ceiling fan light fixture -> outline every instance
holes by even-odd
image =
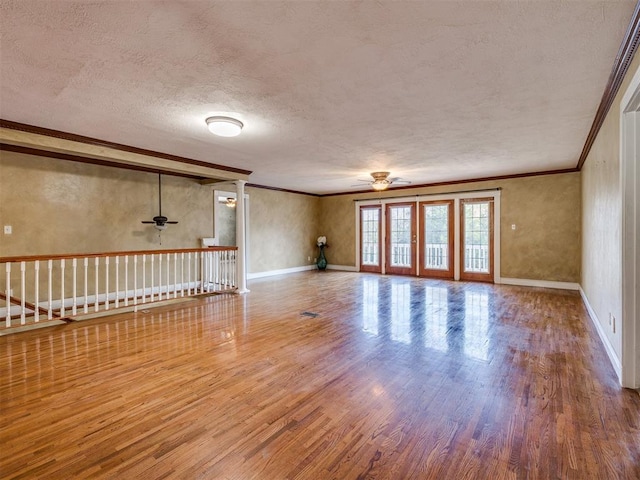
[[[236,199],[232,197],[227,197],[225,204],[228,207],[232,207],[230,208],[236,207],[236,203],[237,203]]]
[[[389,181],[385,179],[386,180],[374,180],[372,183],[372,188],[377,191],[381,191],[385,190],[389,187],[390,183]]]
[[[373,172],[371,174],[374,180],[371,184],[373,189],[377,191],[382,191],[387,189],[391,185],[391,181],[387,179],[391,172],[383,171]]]
[[[166,229],[167,227],[167,225],[165,224],[157,224],[157,222],[154,226],[157,230],[162,231]]]
[[[234,137],[240,134],[244,125],[241,121],[230,117],[222,116],[213,116],[206,119],[206,121],[209,131],[215,135],[225,137]]]

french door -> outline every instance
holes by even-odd
[[[419,206],[420,212],[419,216],[420,246],[420,261],[419,276],[454,279],[454,200],[420,202]]]
[[[484,281],[493,282],[494,252],[493,229],[493,199],[482,198],[480,199],[462,199],[460,209],[461,223],[460,259],[461,257],[460,280],[466,280]]]
[[[361,205],[359,209],[360,259],[360,271],[419,276],[438,278],[494,282],[494,197],[486,198],[449,198],[419,202],[413,201],[390,203],[373,205]]]
[[[382,273],[382,253],[381,249],[382,237],[382,209],[380,205],[372,206],[360,206],[360,271]]]
[[[385,272],[391,274],[412,275],[416,275],[416,256],[417,238],[415,212],[416,207],[414,202],[409,203],[397,203],[387,204],[385,213],[386,217],[386,264]]]

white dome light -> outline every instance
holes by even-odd
[[[241,132],[244,125],[241,121],[230,117],[218,116],[214,116],[206,119],[206,122],[210,131],[217,136],[230,137],[238,136]]]

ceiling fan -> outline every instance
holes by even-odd
[[[155,228],[159,230],[165,230],[168,224],[177,224],[177,221],[169,221],[167,217],[162,215],[162,210],[161,181],[161,175],[162,174],[158,173],[159,197],[159,214],[150,221],[143,221],[140,223],[147,224],[154,224]]]
[[[384,171],[377,172],[373,172],[370,174],[374,180],[359,180],[357,181],[369,183],[374,190],[378,191],[382,191],[388,189],[392,184],[399,185],[404,184],[405,186],[412,183],[409,181],[403,180],[398,177],[389,178],[390,172]],[[354,186],[361,186],[361,184],[353,185]]]

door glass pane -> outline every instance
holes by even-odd
[[[424,242],[424,268],[428,269],[445,270],[449,269],[449,205],[425,205],[423,210],[424,214]]]
[[[464,203],[464,272],[489,273],[490,269],[489,260],[489,202],[481,203]]]
[[[390,263],[391,267],[411,267],[411,206],[395,206],[390,208],[390,244],[391,248]]]
[[[361,209],[362,233],[362,265],[376,266],[380,265],[380,260],[379,255],[380,249],[379,240],[380,236],[379,232],[380,224],[380,211],[379,207],[374,209]]]

